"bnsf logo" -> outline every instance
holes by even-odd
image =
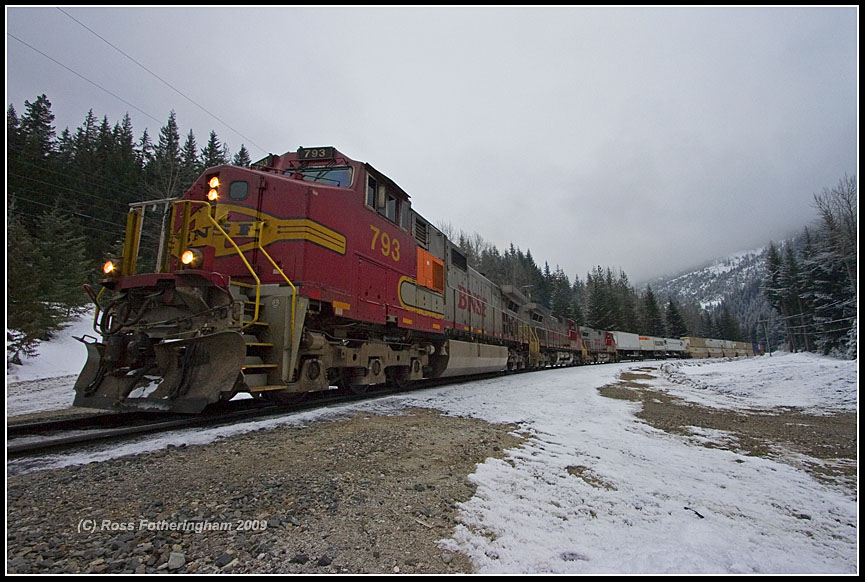
[[[469,310],[474,313],[484,317],[487,302],[485,298],[478,294],[465,289],[462,285],[458,285],[459,296],[458,301],[458,309],[463,310]]]

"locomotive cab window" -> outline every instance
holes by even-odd
[[[365,202],[368,207],[374,210],[379,214],[395,224],[407,229],[408,219],[408,205],[401,200],[387,189],[386,186],[378,184],[376,180],[372,176],[368,176],[366,198]]]
[[[403,202],[401,206],[402,206],[401,217],[401,226],[403,230],[409,231],[411,226],[411,219],[410,206],[408,202]]]
[[[303,168],[290,168],[285,170],[284,174],[296,179],[316,182],[339,187],[350,187],[352,180],[352,168],[348,166],[335,167],[329,166],[312,166]]]
[[[376,180],[371,176],[368,176],[367,183],[366,204],[369,208],[376,209],[377,184]]]
[[[393,195],[387,194],[385,202],[384,211],[383,215],[392,222],[397,223],[398,221],[400,203]]]

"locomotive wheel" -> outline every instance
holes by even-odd
[[[388,384],[399,390],[404,390],[411,385],[410,375],[410,371],[408,367],[400,366],[394,366],[386,369],[386,375],[388,379]]]
[[[355,395],[361,395],[369,392],[371,385],[369,384],[363,384],[354,382],[349,378],[341,378],[336,384],[342,392]]]

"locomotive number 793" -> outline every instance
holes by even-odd
[[[390,237],[386,232],[382,232],[380,228],[370,225],[370,229],[374,232],[371,242],[371,250],[376,250],[377,246],[385,257],[389,257],[398,262],[400,259],[400,245],[399,240]]]

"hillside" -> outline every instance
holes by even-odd
[[[762,292],[762,286],[765,275],[766,248],[739,252],[727,257],[719,259],[698,268],[669,277],[661,277],[647,282],[642,286],[649,285],[658,297],[674,297],[679,301],[686,304],[695,304],[707,310],[712,311],[724,304],[730,312],[739,322],[746,339],[763,341],[758,335],[757,321],[764,319],[772,312]]]
[[[698,268],[669,277],[657,278],[648,282],[655,293],[664,296],[674,296],[684,301],[698,304],[705,309],[711,309],[719,305],[730,295],[739,292],[755,280],[761,281],[765,274],[765,249],[740,252],[728,257],[719,259]]]

